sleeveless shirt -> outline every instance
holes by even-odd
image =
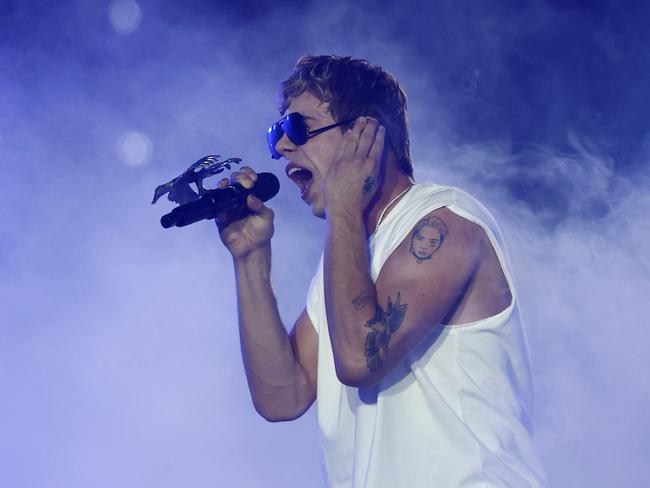
[[[500,313],[478,321],[456,325],[437,324],[432,333],[393,370],[377,384],[367,388],[354,388],[342,384],[336,376],[325,308],[322,256],[308,293],[307,311],[318,335],[317,406],[324,474],[329,487],[377,488],[426,487],[449,488],[522,488],[546,486],[544,474],[533,448],[531,419],[534,401],[531,369],[525,332],[503,240],[494,218],[482,204],[459,188],[430,184],[416,184],[395,206],[369,241],[372,279],[375,283],[383,265],[420,219],[432,211],[443,206],[483,228],[496,252],[513,297],[509,306]]]

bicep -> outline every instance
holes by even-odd
[[[383,319],[383,323],[368,327],[369,331],[366,340],[366,356],[374,352],[378,357],[366,358],[370,369],[373,359],[386,364],[386,369],[390,370],[410,352],[439,325],[455,304],[463,295],[474,275],[481,257],[482,248],[480,228],[443,207],[430,213],[421,220],[392,254],[384,265],[376,283],[378,314]]]
[[[296,321],[294,326],[289,335],[294,353],[296,359],[303,372],[305,383],[305,387],[307,395],[310,399],[309,404],[313,402],[316,397],[317,367],[318,357],[318,336],[305,308]]]

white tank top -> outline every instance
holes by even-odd
[[[459,325],[439,325],[429,337],[384,379],[372,388],[354,388],[343,385],[336,376],[325,308],[322,257],[308,294],[307,312],[319,336],[318,357],[317,404],[323,462],[327,485],[331,487],[378,488],[471,488],[503,487],[517,488],[546,486],[544,475],[532,445],[531,420],[534,401],[531,372],[526,339],[505,248],[499,228],[488,210],[475,199],[460,189],[430,184],[416,184],[393,208],[369,242],[372,280],[376,281],[382,266],[422,217],[443,206],[482,227],[492,243],[509,284],[513,300],[507,309],[486,319]]]

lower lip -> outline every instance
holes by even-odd
[[[301,198],[304,199],[306,198],[311,188],[312,183],[313,181],[313,177],[301,193]]]

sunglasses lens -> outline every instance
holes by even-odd
[[[296,112],[288,115],[283,119],[284,121],[283,126],[284,130],[291,141],[296,145],[305,145],[308,139],[307,127],[304,119],[301,114]]]
[[[271,154],[273,159],[279,159],[283,156],[277,151],[276,146],[285,133],[294,145],[304,145],[309,139],[307,127],[303,116],[299,113],[295,112],[287,115],[279,121],[273,124],[269,129],[267,135],[267,140]]]
[[[282,128],[281,121],[273,124],[269,129],[267,135],[267,140],[269,147],[271,153],[272,159],[280,159],[281,155],[276,149],[277,144],[284,134],[284,130]]]

